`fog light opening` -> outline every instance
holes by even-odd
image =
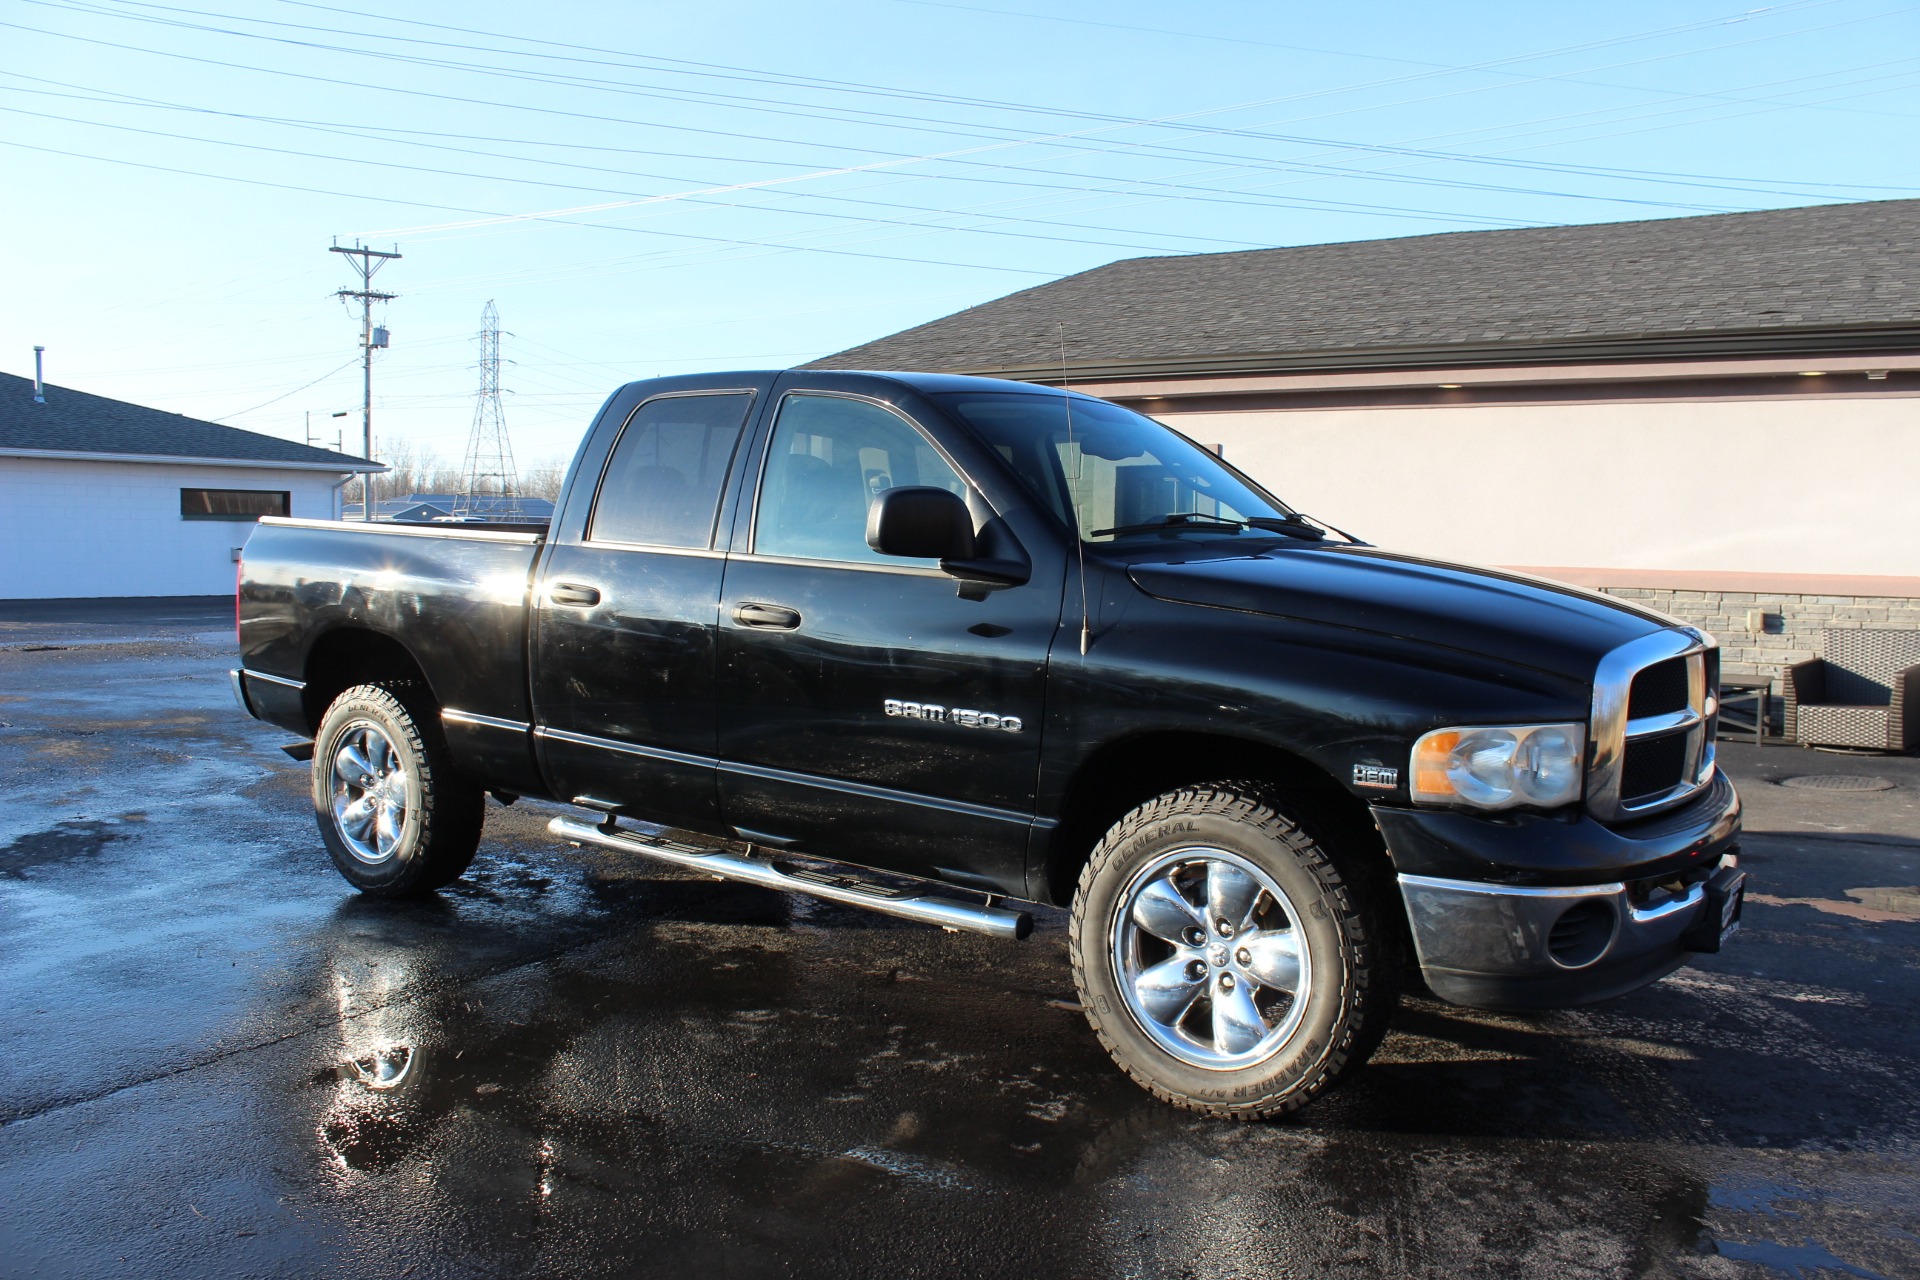
[[[1611,948],[1617,927],[1618,917],[1611,904],[1603,899],[1585,899],[1571,906],[1558,917],[1549,933],[1547,949],[1554,962],[1564,968],[1579,969],[1595,963]]]

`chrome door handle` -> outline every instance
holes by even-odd
[[[784,606],[744,601],[733,609],[733,619],[743,626],[764,629],[793,630],[799,627],[803,617],[798,611]]]
[[[557,583],[549,586],[546,596],[549,602],[557,605],[579,607],[591,607],[600,603],[601,594],[598,588],[589,585],[570,583]]]

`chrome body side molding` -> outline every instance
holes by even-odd
[[[1033,823],[1033,815],[995,807],[886,788],[845,780],[731,762],[720,762],[721,771],[741,776],[755,777],[947,812],[1028,826]]]
[[[519,733],[529,733],[532,727],[529,723],[510,719],[490,716],[448,708],[441,711],[443,721]]]
[[[719,762],[716,758],[658,748],[538,725],[533,731],[536,737],[647,758],[707,768],[717,767]]]
[[[533,730],[536,737],[669,762],[716,769],[725,773],[774,781],[1026,826],[1037,824],[1033,814],[876,786],[852,781],[723,760],[540,726]],[[1049,828],[1057,823],[1047,820],[1038,824]]]

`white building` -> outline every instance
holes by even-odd
[[[0,599],[229,595],[234,589],[236,558],[256,519],[262,514],[337,517],[343,488],[356,474],[385,469],[363,459],[52,385],[36,400],[34,380],[0,373]]]

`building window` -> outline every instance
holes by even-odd
[[[186,488],[180,491],[182,519],[189,520],[253,521],[263,516],[287,516],[290,509],[290,493],[286,491],[270,491]]]

